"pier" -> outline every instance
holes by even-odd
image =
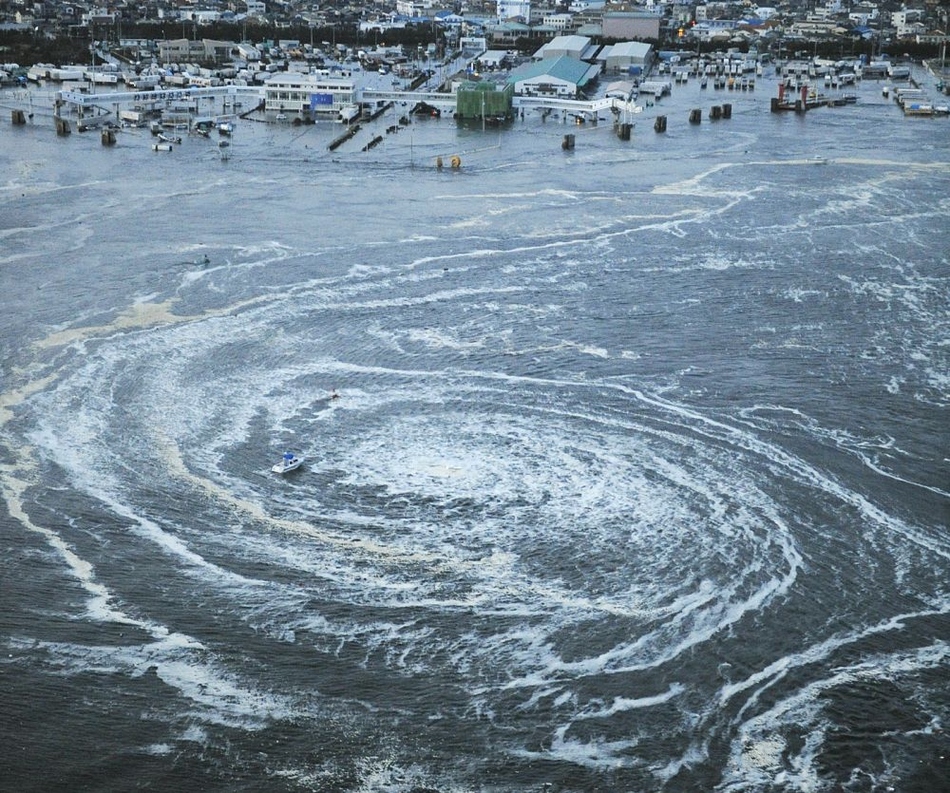
[[[784,82],[779,84],[778,91],[778,96],[771,99],[770,110],[774,113],[786,111],[792,111],[798,113],[803,113],[809,110],[821,107],[838,106],[855,103],[856,95],[845,95],[834,97],[828,97],[818,93],[806,84],[795,90],[792,94],[787,93],[789,86]]]
[[[57,92],[55,101],[56,115],[77,115],[77,127],[81,130],[94,127],[112,119],[118,122],[120,109],[131,106],[152,106],[196,102],[203,99],[218,100],[225,106],[241,100],[248,100],[256,107],[264,100],[264,87],[225,85],[214,87],[188,87],[172,89],[96,93],[69,89]],[[590,120],[595,119],[599,113],[608,110],[627,115],[641,112],[643,108],[630,101],[615,97],[586,100],[537,96],[513,96],[512,107],[516,113],[531,110],[542,112],[561,112]],[[364,107],[391,103],[427,104],[452,114],[456,108],[456,94],[434,91],[410,91],[363,89],[357,95]]]
[[[74,90],[62,90],[57,92],[54,104],[56,117],[75,114],[77,118],[77,126],[80,131],[100,125],[113,118],[118,123],[120,108],[127,106],[152,106],[197,101],[201,99],[220,99],[223,105],[234,105],[239,97],[249,98],[256,104],[263,100],[262,88],[247,86],[225,85],[214,87],[191,87],[176,89],[146,90],[98,93]]]

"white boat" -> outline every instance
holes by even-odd
[[[284,453],[281,461],[272,467],[272,471],[276,473],[283,474],[295,470],[301,466],[302,458],[298,457],[293,453],[288,451]]]

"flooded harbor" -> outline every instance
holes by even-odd
[[[14,125],[51,125],[60,135],[109,127],[108,144],[134,145],[146,128],[154,135],[176,135],[187,141],[207,136],[207,124],[215,128],[226,125],[232,130],[239,122],[243,141],[283,137],[303,147],[306,160],[322,156],[338,158],[355,148],[362,154],[386,142],[380,151],[393,151],[397,161],[403,161],[406,146],[395,143],[396,133],[409,140],[410,164],[428,165],[452,159],[461,164],[463,151],[454,142],[465,138],[455,121],[455,95],[433,93],[426,84],[420,92],[392,86],[380,75],[365,72],[357,81],[363,109],[348,105],[345,119],[335,113],[317,123],[265,108],[263,89],[249,86],[192,87],[128,92],[118,85],[79,92],[49,81],[43,85],[4,91],[0,99],[12,115]],[[941,98],[937,79],[921,67],[894,82],[885,75],[860,79],[848,65],[843,72],[818,71],[809,63],[733,65],[695,59],[637,80],[601,84],[610,99],[563,100],[515,96],[509,123],[488,125],[477,118],[460,124],[473,132],[498,132],[499,139],[522,128],[541,137],[571,136],[571,150],[610,131],[625,142],[635,130],[637,146],[663,144],[646,140],[650,130],[666,133],[670,126],[729,120],[733,112],[755,114],[767,103],[772,112],[787,110],[802,112],[819,108],[839,108],[859,102],[867,108],[897,104],[907,116],[947,116],[950,109]],[[444,141],[438,154],[429,150],[436,138]],[[278,131],[256,127],[261,123],[278,126]],[[237,153],[228,143],[228,158]],[[344,121],[342,129],[332,122]]]
[[[526,107],[504,125],[413,113],[411,96],[350,127],[337,121],[298,124],[209,97],[186,109],[182,128],[121,125],[107,146],[99,129],[56,134],[53,85],[0,91],[1,237],[0,442],[3,728],[2,777],[19,790],[150,785],[169,790],[410,791],[934,791],[946,777],[950,544],[946,410],[950,402],[949,121],[905,114],[881,78],[813,89],[857,101],[772,113],[784,77],[766,69],[750,85],[651,75],[663,88],[628,116]],[[273,468],[288,453],[294,471]]]

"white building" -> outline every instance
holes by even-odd
[[[482,69],[494,70],[503,68],[507,62],[508,64],[512,57],[512,52],[507,50],[488,50],[481,52],[477,59]]]
[[[558,35],[536,51],[533,57],[537,59],[552,59],[566,56],[578,60],[583,60],[591,46],[591,39],[585,36],[573,35]]]
[[[563,31],[569,29],[573,26],[574,18],[572,14],[547,14],[542,17],[541,24],[544,26],[554,30]]]
[[[920,13],[917,9],[902,9],[900,10],[892,11],[890,16],[891,24],[896,27],[913,22],[919,21]]]
[[[354,80],[345,72],[332,75],[328,73],[301,74],[292,72],[278,72],[268,79],[264,85],[265,99],[265,113],[282,114],[299,118],[314,118],[337,119],[343,111],[356,105],[359,99]]]
[[[870,22],[875,21],[879,18],[879,10],[876,4],[866,3],[853,6],[847,17],[851,23],[861,26],[867,26]]]
[[[530,0],[498,0],[497,5],[497,18],[502,21],[515,18],[521,18],[526,22],[530,20],[531,10],[531,5]]]
[[[181,12],[183,18],[194,22],[200,25],[210,24],[219,20],[222,12],[215,10],[195,10],[193,11],[185,11]]]
[[[595,9],[603,9],[606,4],[606,0],[572,0],[569,6],[569,10],[573,13],[579,13]]]
[[[707,41],[719,37],[727,37],[735,31],[738,23],[737,20],[725,19],[716,19],[712,20],[706,20],[698,23],[690,29],[690,35],[696,39],[702,41]]]
[[[466,55],[477,55],[486,51],[488,46],[486,37],[461,37],[459,40],[459,49]]]
[[[397,14],[409,17],[416,17],[424,15],[426,6],[421,0],[397,0],[396,5],[396,10]]]
[[[235,49],[238,57],[250,63],[253,62],[257,62],[261,60],[261,53],[259,49],[253,45],[245,42],[241,42],[236,45]]]
[[[629,71],[630,67],[644,67],[650,57],[652,46],[642,42],[620,42],[606,49],[604,54],[605,70],[610,71]]]
[[[904,9],[891,12],[890,21],[895,30],[898,37],[903,37],[912,35],[926,31],[926,27],[921,24],[923,17],[923,12],[918,9]]]

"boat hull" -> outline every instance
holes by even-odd
[[[286,459],[272,466],[272,472],[280,474],[284,474],[298,469],[302,463],[302,459],[295,457],[290,459]]]

